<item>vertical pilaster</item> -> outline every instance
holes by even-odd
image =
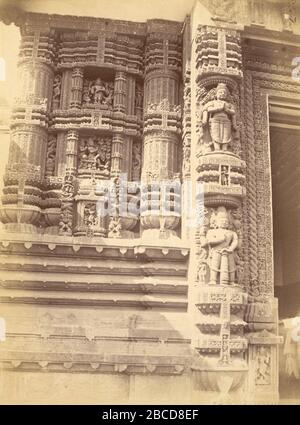
[[[127,76],[125,72],[117,71],[115,76],[114,91],[114,105],[113,107],[114,111],[118,112],[122,112],[124,113],[126,109],[127,87]]]
[[[277,343],[277,306],[272,296],[261,297],[254,294],[245,279],[244,269],[251,268],[252,259],[246,257],[243,247],[244,232],[252,239],[256,236],[251,234],[251,217],[246,217],[245,199],[252,196],[253,181],[246,182],[246,176],[255,172],[255,166],[244,153],[253,146],[245,146],[248,128],[243,121],[244,102],[251,102],[252,91],[244,93],[244,87],[249,87],[243,76],[241,36],[239,29],[220,22],[218,27],[194,25],[190,80],[191,98],[185,94],[184,111],[191,110],[191,178],[195,210],[201,203],[201,212],[193,232],[194,243],[191,249],[189,304],[190,317],[194,325],[192,332],[192,345],[199,355],[193,366],[195,382],[200,382],[199,388],[207,394],[215,392],[220,403],[262,401],[275,402],[278,396]],[[253,114],[253,110],[248,110],[248,114]],[[185,128],[189,127],[184,119]]]
[[[22,37],[19,54],[17,88],[17,97],[13,106],[11,125],[11,140],[9,154],[9,159],[4,178],[6,188],[2,200],[3,207],[1,208],[0,217],[7,230],[21,232],[37,232],[36,226],[41,218],[42,202],[41,184],[44,177],[46,161],[48,114],[51,107],[54,74],[55,46],[56,42],[55,33],[48,28],[28,27],[22,29]]]
[[[122,168],[123,153],[125,141],[124,135],[120,133],[116,133],[113,135],[112,142],[111,163],[111,176],[115,176],[119,175],[122,171],[123,166]]]
[[[65,174],[63,179],[62,194],[61,215],[59,223],[59,233],[62,235],[67,235],[71,236],[73,233],[74,202],[75,190],[75,182],[77,167],[77,161],[78,143],[79,135],[77,131],[69,131],[67,134],[66,159],[66,163]]]
[[[144,185],[141,202],[141,221],[144,237],[148,234],[160,238],[176,237],[180,220],[180,196],[174,187],[174,196],[169,200],[164,197],[163,190],[163,182],[170,184],[179,185],[179,174],[178,159],[179,137],[181,133],[181,109],[179,103],[179,97],[181,62],[181,37],[176,31],[165,34],[154,32],[155,26],[150,23],[146,49],[145,66],[144,97],[144,139],[142,181]],[[167,211],[166,205],[171,208]]]
[[[70,107],[74,109],[78,109],[81,107],[82,101],[83,81],[83,79],[84,73],[82,68],[77,68],[77,67],[73,69],[72,76],[71,94],[71,98]]]
[[[245,163],[240,156],[240,130],[237,123],[240,122],[240,90],[242,79],[240,33],[232,29],[218,28],[199,25],[191,36],[194,41],[192,52],[190,77],[191,97],[185,96],[185,107],[188,111],[190,100],[191,120],[191,181],[193,188],[195,208],[200,212],[193,233],[194,243],[191,250],[189,309],[194,326],[192,333],[192,345],[199,355],[194,365],[194,379],[201,382],[200,389],[208,394],[213,391],[219,403],[227,403],[235,397],[241,396],[247,374],[247,364],[246,359],[248,342],[244,335],[245,329],[244,315],[247,302],[247,295],[244,289],[241,270],[244,261],[242,248],[241,209],[242,201],[245,195]]]

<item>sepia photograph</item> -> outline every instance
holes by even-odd
[[[300,405],[300,0],[0,0],[0,406],[47,406],[68,405],[98,406],[101,421],[184,420],[199,421],[202,406],[283,406]]]

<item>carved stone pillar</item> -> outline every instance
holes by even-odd
[[[142,175],[143,184],[141,202],[141,221],[144,238],[149,234],[153,237],[167,238],[171,236],[177,236],[178,227],[180,222],[180,195],[177,190],[179,182],[178,149],[179,145],[179,137],[181,133],[181,109],[179,105],[179,89],[181,62],[180,37],[176,34],[164,34],[150,32],[147,39],[146,56],[145,60],[146,70],[144,85],[144,149]],[[171,189],[172,197],[167,195],[171,184],[175,186]]]
[[[38,29],[29,27],[23,29],[18,65],[17,96],[12,110],[11,133],[11,139],[8,163],[4,178],[4,188],[0,213],[0,218],[8,231],[27,232],[37,232],[36,226],[40,220],[42,207],[42,197],[41,184],[45,173],[47,142],[47,131],[48,113],[51,106],[54,75],[54,56],[53,52],[56,43],[55,34],[46,28]]]
[[[192,344],[199,355],[193,367],[196,381],[199,379],[201,391],[214,391],[219,394],[220,402],[226,403],[232,391],[239,392],[244,385],[247,372],[247,364],[244,357],[247,350],[248,343],[244,335],[245,326],[244,313],[248,295],[244,292],[241,269],[243,265],[241,217],[241,203],[245,193],[245,163],[240,157],[240,132],[237,124],[240,120],[240,83],[242,78],[240,36],[237,31],[208,27],[199,25],[192,38],[196,39],[192,53],[191,70],[191,121],[192,127],[191,150],[191,175],[196,197],[202,192],[203,198],[199,197],[195,204],[201,213],[194,232],[195,244],[192,249],[190,275],[192,283],[189,294],[189,310],[195,327],[192,336]]]
[[[115,133],[113,136],[112,142],[111,163],[111,174],[112,176],[116,176],[120,174],[122,170],[122,166],[123,154],[125,139],[123,134],[119,133]]]
[[[194,375],[199,390],[216,392],[220,403],[227,403],[231,400],[242,401],[250,400],[250,393],[256,400],[254,371],[260,361],[255,360],[253,344],[262,343],[256,350],[266,364],[272,362],[274,368],[277,360],[275,353],[278,340],[276,333],[276,316],[269,314],[270,326],[264,327],[264,337],[254,333],[263,328],[251,323],[256,321],[258,310],[251,306],[253,302],[251,292],[246,291],[244,268],[247,261],[243,247],[243,233],[248,230],[243,227],[247,221],[244,216],[244,200],[247,195],[245,174],[248,164],[243,160],[244,150],[242,111],[243,105],[243,83],[241,37],[240,32],[234,28],[222,28],[220,23],[220,27],[198,26],[191,38],[195,41],[192,52],[191,69],[191,177],[194,188],[194,205],[201,213],[194,232],[195,242],[191,252],[190,279],[192,283],[189,292],[189,309],[194,327],[192,333],[192,345],[199,354],[193,366]],[[276,394],[270,379],[265,390],[270,392],[270,400]],[[203,202],[201,206],[201,196],[196,198],[200,192],[203,196]],[[265,309],[260,310],[265,315]]]
[[[76,109],[80,108],[82,103],[83,80],[84,73],[82,68],[74,68],[72,74],[71,98],[70,107]]]
[[[114,91],[114,104],[113,109],[118,112],[122,112],[124,113],[126,109],[127,81],[127,76],[125,72],[117,71],[115,76]]]
[[[62,193],[61,216],[59,224],[59,233],[62,235],[73,235],[74,206],[75,188],[75,181],[77,169],[77,162],[78,142],[79,136],[77,131],[69,131],[67,135],[66,158],[66,163],[65,174],[63,180]]]

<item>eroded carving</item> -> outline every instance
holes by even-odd
[[[48,140],[47,147],[46,159],[46,163],[45,176],[47,177],[52,176],[54,175],[55,167],[56,152],[57,146],[57,140],[56,136],[51,136]]]
[[[52,109],[58,109],[60,105],[61,89],[61,81],[62,83],[61,74],[60,76],[59,74],[55,76],[53,86]]]
[[[79,161],[79,169],[92,170],[96,170],[101,172],[102,174],[107,175],[109,174],[111,158],[111,140],[108,138],[100,138],[89,137],[80,140],[78,157]]]
[[[114,82],[106,82],[101,79],[102,78],[98,78],[94,80],[85,80],[83,87],[83,107],[93,106],[97,106],[103,105],[111,109],[113,105],[114,87]]]
[[[207,261],[209,269],[209,284],[236,284],[236,268],[235,253],[239,242],[237,233],[233,230],[230,227],[229,215],[225,207],[219,207],[211,214],[210,221],[210,227],[206,234],[201,237],[201,247],[208,247],[208,257]]]

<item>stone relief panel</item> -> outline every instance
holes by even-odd
[[[258,385],[270,385],[271,381],[271,347],[269,346],[264,346],[262,345],[257,348],[256,356],[255,369],[255,384]]]
[[[90,172],[94,171],[97,174],[101,175],[105,177],[109,176],[111,163],[111,138],[105,137],[95,137],[91,136],[89,137],[81,138],[79,142],[78,160],[78,164],[79,174],[85,171]]]
[[[196,238],[197,246],[197,265],[196,280],[198,283],[214,285],[220,284],[223,285],[238,285],[243,286],[243,262],[242,241],[241,218],[241,212],[237,209],[227,209],[222,206],[215,208],[206,208],[204,212],[204,218],[203,225],[199,230]]]
[[[144,93],[142,84],[137,83],[136,85],[135,98],[135,114],[141,119],[142,119],[143,109]]]
[[[141,175],[142,159],[142,146],[141,142],[135,140],[132,146],[132,180],[139,180]]]
[[[83,86],[83,96],[82,105],[84,108],[93,107],[91,108],[103,107],[108,109],[112,109],[113,105],[114,91],[114,82],[106,82],[99,77],[95,79],[85,79]]]

